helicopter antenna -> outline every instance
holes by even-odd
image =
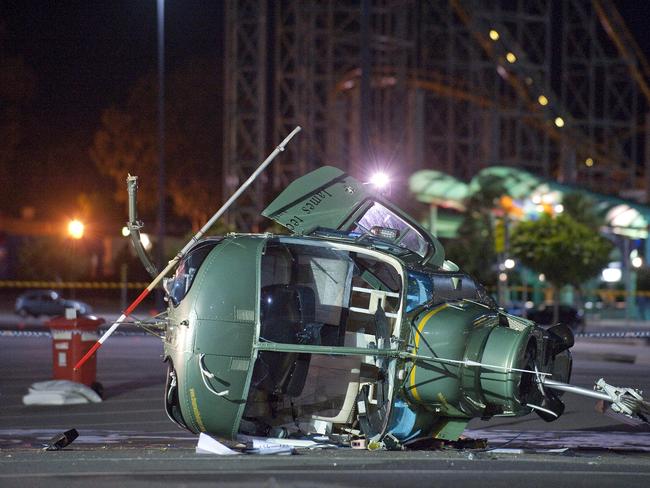
[[[212,226],[259,175],[275,158],[280,152],[284,151],[285,147],[288,143],[297,133],[301,131],[301,127],[297,126],[271,153],[259,166],[255,171],[206,223],[178,253],[129,306],[113,324],[78,362],[74,367],[74,370],[78,370],[101,346],[108,338],[119,326],[135,309],[140,303],[156,286],[162,279],[166,275],[170,272],[187,252]]]

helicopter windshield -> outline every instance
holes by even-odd
[[[217,245],[219,241],[210,239],[202,242],[195,246],[181,262],[176,271],[173,278],[165,285],[170,300],[174,306],[178,306],[189,290],[193,282],[199,268],[212,249]]]
[[[260,341],[325,346],[390,347],[389,336],[394,335],[401,309],[402,277],[393,265],[367,254],[321,245],[286,244],[279,240],[268,244],[262,259],[260,299]],[[350,414],[362,383],[374,383],[386,377],[387,360],[368,356],[349,356],[261,351],[256,361],[246,411],[255,413],[243,417],[258,417],[267,407],[269,415],[261,415],[269,426],[280,426],[311,422],[315,419],[347,418]],[[374,390],[388,387],[383,383]],[[251,431],[258,431],[259,425]]]
[[[354,232],[361,232],[370,235],[374,235],[386,238],[398,245],[424,257],[428,250],[428,243],[420,233],[395,213],[380,203],[374,202],[372,206],[359,218],[355,220],[354,225],[351,229]]]

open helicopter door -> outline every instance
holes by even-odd
[[[368,187],[337,168],[325,166],[293,181],[261,214],[277,222],[295,234],[306,235],[313,234],[322,229],[328,229],[347,232],[349,237],[358,238],[370,237],[380,239],[412,252],[423,264],[430,263],[436,266],[442,266],[444,259],[444,251],[437,239],[430,234],[416,222],[392,204],[373,192],[369,191]]]

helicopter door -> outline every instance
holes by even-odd
[[[304,235],[308,234],[318,227],[333,229],[339,229],[346,221],[352,212],[356,210],[362,203],[370,198],[371,194],[366,191],[363,185],[337,168],[325,166],[293,181],[261,214],[279,223],[294,233]]]
[[[325,229],[347,232],[350,237],[367,236],[373,238],[380,238],[410,251],[422,261],[441,266],[444,260],[444,251],[440,243],[416,222],[393,205],[379,196],[367,190],[363,184],[336,168],[325,166],[293,181],[261,214],[277,222],[295,234],[308,235],[318,230]]]

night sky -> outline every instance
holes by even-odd
[[[49,183],[44,185],[44,176],[16,169],[15,175],[30,181],[33,186],[42,189],[56,181],[72,191],[80,186],[97,191],[99,186],[113,183],[98,175],[88,154],[94,132],[99,128],[102,109],[124,104],[129,90],[138,79],[157,70],[157,9],[155,0],[13,1],[1,0],[0,11],[0,53],[4,56],[20,56],[36,77],[34,96],[25,108],[29,116],[32,157],[60,161],[59,176],[52,176],[53,162],[46,163]],[[169,73],[189,58],[208,55],[214,60],[214,71],[222,72],[223,7],[221,1],[197,0],[167,1],[165,7],[165,70]],[[71,142],[61,144],[64,139]],[[39,209],[39,213],[49,213]]]
[[[38,95],[36,101],[41,107],[43,117],[53,116],[60,117],[72,125],[96,116],[98,111],[122,99],[128,89],[138,77],[156,70],[157,54],[157,31],[156,0],[3,1],[0,16],[7,25],[5,48],[9,53],[24,56],[28,64],[36,70],[38,78]],[[197,0],[167,1],[165,6],[166,30],[165,60],[167,70],[173,69],[182,59],[219,48],[222,25],[222,8],[219,1]]]
[[[25,109],[29,115],[31,152],[29,157],[43,162],[41,175],[29,170],[30,165],[15,169],[15,176],[29,183],[33,199],[53,186],[71,194],[81,186],[96,191],[112,183],[98,174],[88,155],[94,132],[99,128],[102,110],[123,104],[130,88],[142,76],[156,71],[157,55],[156,0],[138,0],[32,1],[1,0],[0,9],[0,54],[4,56],[20,56],[35,75],[35,94]],[[187,59],[195,56],[210,55],[216,71],[222,71],[223,27],[223,3],[219,0],[167,0],[165,8],[166,32],[165,58],[166,72],[172,71]],[[647,32],[647,24],[650,17],[650,2],[643,0],[628,0],[615,2],[646,54],[650,54],[650,39]]]

